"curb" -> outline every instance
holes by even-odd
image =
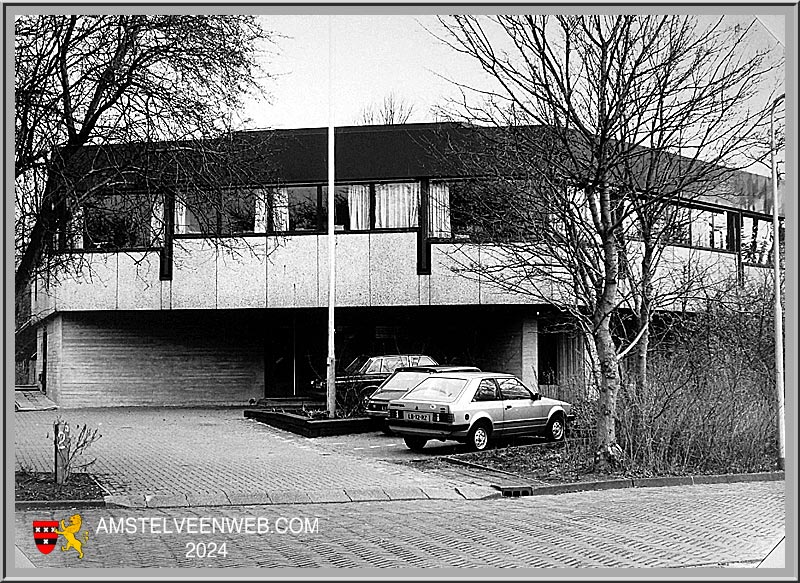
[[[297,490],[253,492],[210,492],[205,495],[164,493],[148,495],[137,493],[107,496],[100,500],[15,501],[15,511],[38,510],[117,508],[139,509],[156,508],[170,508],[304,504],[317,504],[406,501],[411,500],[482,500],[539,495],[553,495],[598,490],[685,486],[708,484],[785,480],[785,471],[748,474],[736,474],[646,478],[633,478],[548,485],[533,485],[523,482],[511,482],[491,486],[499,491],[486,493],[487,488],[466,485],[452,488],[426,488],[420,487],[394,488],[334,489],[301,491]]]
[[[552,495],[585,491],[630,488],[640,488],[690,486],[705,484],[733,483],[761,481],[780,481],[785,480],[785,471],[747,474],[733,474],[686,476],[647,478],[628,478],[589,482],[576,482],[564,484],[544,485],[530,485],[526,483],[508,483],[495,486],[501,493],[503,497],[515,497],[537,495]]]
[[[317,504],[355,503],[364,502],[387,502],[417,500],[478,500],[502,498],[501,493],[486,487],[464,485],[450,488],[426,487],[387,487],[303,490],[275,490],[256,492],[211,492],[204,495],[190,496],[191,503],[187,503],[185,495],[169,494],[160,494],[148,495],[137,493],[109,496],[105,497],[104,506],[108,508],[127,508],[131,509],[235,506]]]
[[[463,460],[449,456],[443,456],[442,459],[448,463],[480,470],[490,472],[505,474],[521,479],[521,476],[508,471],[502,470]]]
[[[15,501],[15,511],[36,510],[53,510],[69,508],[80,509],[92,509],[107,507],[106,500],[55,500],[43,501],[39,500],[19,501]]]

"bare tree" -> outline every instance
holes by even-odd
[[[600,469],[619,462],[615,428],[616,405],[620,382],[620,357],[630,350],[616,343],[612,327],[627,293],[634,299],[637,343],[644,371],[646,364],[648,326],[655,308],[653,279],[663,247],[670,243],[669,230],[656,224],[675,221],[674,202],[721,193],[732,172],[758,143],[767,117],[764,107],[749,108],[764,76],[777,65],[768,61],[766,53],[747,54],[742,50],[745,31],[725,29],[721,21],[701,31],[694,16],[555,16],[511,15],[491,17],[456,16],[440,19],[446,30],[444,42],[478,61],[494,85],[481,91],[484,101],[476,106],[463,99],[457,116],[490,128],[472,161],[502,184],[499,204],[484,201],[473,217],[483,216],[484,234],[498,256],[486,262],[491,253],[481,249],[482,264],[467,264],[504,289],[531,294],[573,315],[597,364],[599,392],[596,462]],[[634,222],[638,240],[634,245],[626,232]],[[635,260],[638,264],[636,281],[628,282]]]
[[[413,112],[414,106],[403,99],[397,96],[393,91],[386,95],[381,103],[374,103],[363,108],[357,121],[358,125],[394,125],[407,123]]]
[[[116,194],[138,192],[138,197],[120,196],[115,210],[121,217],[162,203],[156,198],[190,176],[199,194],[222,189],[235,171],[241,149],[250,150],[254,144],[230,136],[234,117],[246,95],[263,95],[263,82],[268,76],[259,68],[259,58],[272,38],[257,18],[246,15],[125,15],[19,15],[15,21],[15,236],[16,240],[15,289],[19,296],[38,273],[51,273],[73,256],[52,254],[69,234],[63,225],[102,197],[107,201]]]

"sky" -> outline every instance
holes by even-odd
[[[265,26],[279,35],[274,46],[264,53],[265,67],[274,77],[265,84],[271,96],[271,103],[252,103],[244,113],[253,120],[246,123],[247,128],[295,128],[328,126],[332,95],[335,125],[351,125],[357,123],[363,108],[381,102],[390,92],[414,107],[410,122],[434,121],[434,109],[460,94],[452,79],[473,86],[485,84],[485,76],[476,63],[446,46],[432,34],[442,31],[435,15],[383,15],[271,15],[263,17]],[[754,46],[771,46],[783,51],[768,29],[783,43],[785,39],[783,16],[760,16],[749,34]],[[725,17],[733,24],[749,25],[755,18],[749,15]]]
[[[264,17],[265,25],[283,36],[277,40],[276,53],[266,56],[270,69],[278,75],[267,83],[273,103],[254,107],[247,111],[258,127],[289,128],[328,126],[330,94],[333,98],[335,125],[350,125],[356,123],[363,108],[381,102],[390,92],[414,108],[409,121],[433,121],[431,109],[457,93],[454,85],[444,78],[473,79],[479,74],[475,64],[465,57],[461,58],[426,31],[439,26],[434,16],[270,16]]]

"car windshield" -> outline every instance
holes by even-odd
[[[453,402],[461,394],[468,381],[465,379],[433,376],[424,380],[406,395],[405,399],[412,400],[430,401],[439,402]]]
[[[378,396],[401,395],[418,384],[430,374],[422,371],[400,371],[391,376],[376,392],[373,396]]]

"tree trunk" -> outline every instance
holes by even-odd
[[[600,364],[600,395],[598,405],[597,420],[595,466],[595,471],[608,471],[618,466],[621,461],[621,451],[616,441],[616,405],[620,382],[616,348],[612,338],[609,326],[609,318],[606,317],[595,334],[595,344]]]
[[[650,312],[653,298],[653,287],[652,283],[653,275],[654,249],[651,241],[645,240],[641,271],[641,281],[639,305],[639,312],[637,316],[637,333],[642,332],[636,348],[635,367],[635,381],[637,390],[643,390],[647,382],[647,367],[650,331],[649,327],[651,316]]]

